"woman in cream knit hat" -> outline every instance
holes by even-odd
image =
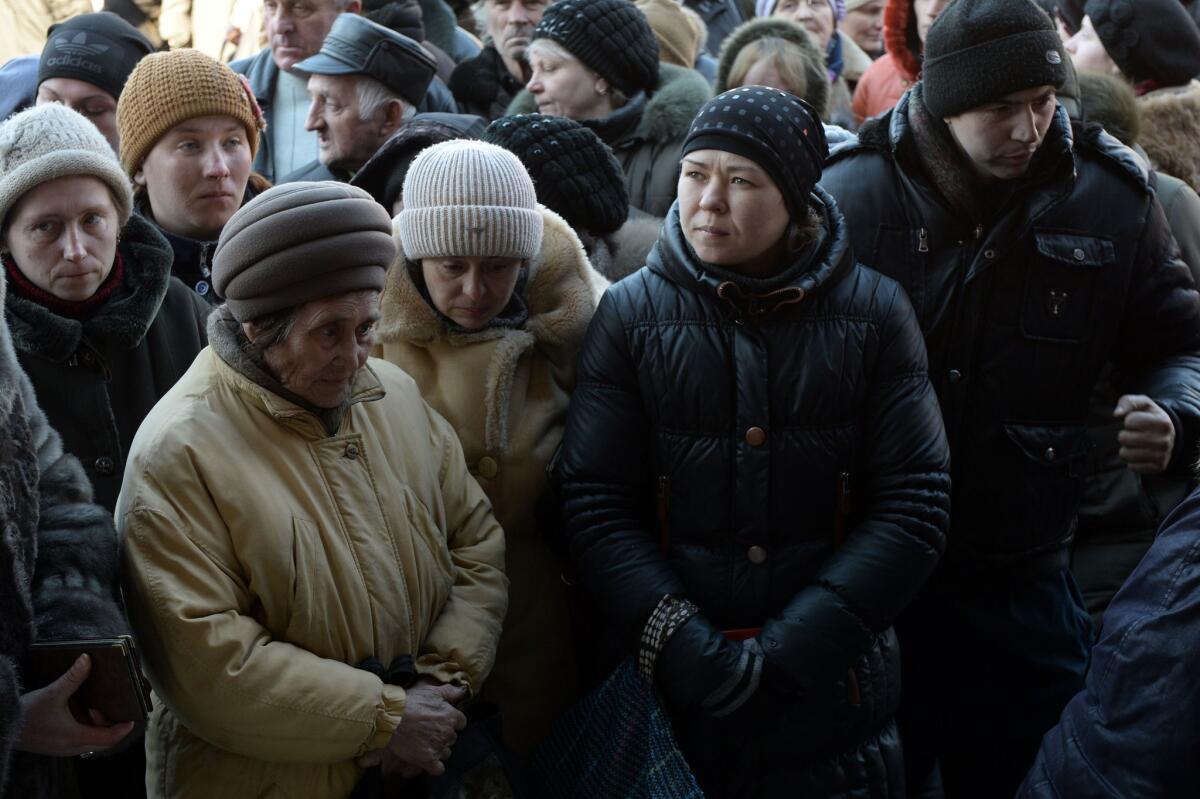
[[[506,571],[510,579],[510,603],[494,669],[483,694],[500,704],[507,744],[527,755],[576,696],[576,671],[559,562],[546,544],[549,531],[539,524],[538,507],[546,492],[545,468],[561,437],[574,378],[574,363],[605,281],[590,267],[579,240],[562,218],[537,203],[534,187],[522,163],[511,152],[484,142],[457,140],[423,150],[409,170],[403,192],[405,207],[393,223],[403,255],[386,279],[379,330],[382,356],[415,378],[425,400],[456,428],[470,470],[488,495],[506,536]]]
[[[226,66],[193,49],[181,49],[145,57],[130,76],[118,104],[117,121],[121,139],[120,162],[134,183],[136,210],[165,234],[174,252],[173,274],[212,304],[217,302],[211,282],[211,258],[223,226],[238,208],[269,185],[250,170],[264,124],[262,113],[243,79]]]

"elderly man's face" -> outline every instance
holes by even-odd
[[[292,328],[284,340],[268,348],[264,354],[265,364],[285,388],[318,408],[337,408],[349,399],[355,374],[364,366],[376,339],[376,326],[380,318],[380,292],[373,290],[365,290],[309,302],[297,308]],[[257,332],[253,323],[244,326],[247,335],[253,342]]]
[[[540,20],[550,0],[487,0],[485,7],[487,35],[505,61],[514,63],[523,58],[531,39],[533,30]]]
[[[362,167],[394,131],[399,119],[397,112],[393,112],[390,120],[386,105],[363,120],[358,97],[357,87],[358,75],[324,75],[314,74],[308,80],[308,90],[312,99],[305,125],[306,130],[317,132],[320,162],[327,167],[355,171]]]
[[[362,0],[282,0],[264,0],[264,24],[273,59],[280,69],[290,71],[295,64],[316,54],[337,17],[341,13],[360,13]]]

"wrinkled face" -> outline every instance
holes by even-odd
[[[1052,86],[1041,86],[1011,94],[999,100],[945,120],[955,141],[970,160],[978,176],[986,181],[1015,179],[1025,174],[1037,149],[1041,146],[1052,121],[1056,106],[1056,92]]]
[[[814,37],[823,53],[828,46],[835,30],[834,12],[829,0],[779,0],[772,15],[793,20],[804,27]]]
[[[472,256],[462,257],[426,258],[421,261],[421,270],[430,296],[437,310],[463,328],[472,331],[482,329],[508,305],[520,275],[521,259]]]
[[[847,12],[840,28],[865,51],[872,54],[882,52],[884,48],[883,37],[883,13],[886,4],[884,0],[873,0],[856,9]]]
[[[115,152],[119,152],[119,136],[116,120],[117,99],[105,91],[89,83],[71,78],[55,77],[43,81],[38,87],[36,105],[55,102],[61,103],[84,116],[96,126],[108,141]]]
[[[339,9],[337,0],[264,0],[263,8],[265,29],[274,62],[281,70],[289,70],[297,63],[317,53],[337,16],[342,12],[357,13],[361,8],[360,0],[353,0]]]
[[[486,7],[486,32],[500,54],[506,61],[518,61],[524,57],[534,30],[550,0],[488,0]]]
[[[596,75],[574,57],[549,53],[536,48],[529,56],[531,78],[526,88],[534,95],[540,113],[564,117],[575,120],[597,119],[606,116],[611,106],[603,92],[608,92],[607,82]]]
[[[791,93],[798,97],[804,97],[805,87],[791,86],[780,74],[773,60],[768,58],[756,62],[747,72],[741,84],[745,86],[754,85],[770,87]]]
[[[929,30],[936,19],[942,13],[952,0],[914,0],[913,11],[916,17],[917,30],[920,41],[924,44]]]
[[[146,188],[155,219],[162,228],[175,234],[204,241],[215,240],[226,222],[241,205],[250,173],[252,159],[246,130],[238,120],[227,116],[207,116],[185,120],[171,129],[155,144],[134,176],[135,183]]]
[[[297,308],[291,331],[283,341],[268,348],[264,354],[265,364],[284,387],[318,408],[337,408],[349,399],[356,374],[365,364],[376,339],[376,328],[380,315],[379,306],[380,292],[373,290],[365,290],[310,302]],[[243,326],[247,336],[253,342],[257,332],[252,322]]]
[[[1108,53],[1096,31],[1090,17],[1085,16],[1078,32],[1066,40],[1065,47],[1078,71],[1105,74],[1119,74],[1120,70]]]
[[[365,164],[384,142],[392,130],[385,128],[382,121],[383,115],[381,108],[367,120],[361,119],[356,76],[311,75],[308,82],[308,91],[312,99],[305,125],[306,129],[318,133],[319,161],[327,167],[336,167],[355,171]]]
[[[779,265],[771,261],[786,233],[790,220],[783,196],[774,182],[760,166],[750,159],[720,150],[699,150],[687,154],[682,158],[678,190],[680,223],[685,237],[702,261],[754,275],[770,275]]]
[[[4,242],[19,270],[34,285],[60,299],[76,302],[90,298],[112,270],[119,231],[119,216],[108,186],[92,176],[71,176],[55,179],[39,185],[22,196],[9,214]]]

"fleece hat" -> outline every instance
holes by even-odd
[[[658,43],[660,60],[665,63],[681,66],[689,69],[694,67],[704,31],[694,24],[682,5],[676,0],[637,0],[636,5],[645,15]]]
[[[1061,88],[1067,79],[1067,56],[1053,20],[1031,0],[956,0],[938,17],[927,34],[922,75],[924,102],[929,111],[937,118],[951,117],[994,101],[1011,93],[1045,85]]]
[[[0,123],[0,231],[4,228],[7,216],[17,202],[30,190],[48,181],[69,176],[93,176],[104,182],[110,189],[122,228],[129,219],[133,201],[130,181],[121,168],[108,142],[95,126],[81,114],[61,104],[49,103],[27,109]]]
[[[119,98],[127,80],[137,63],[154,49],[148,39],[129,23],[115,14],[105,12],[78,15],[49,28],[47,41],[39,58],[37,85],[51,78],[66,78],[78,80],[94,85],[111,95],[114,99]]]
[[[489,143],[464,139],[444,142],[424,150],[411,165],[404,186],[404,208],[398,217],[398,231],[405,255],[411,262],[428,257],[478,256],[532,259],[541,249],[543,222],[532,180],[519,159],[511,152]]]
[[[698,150],[713,149],[733,153],[750,159],[764,169],[780,190],[794,219],[800,219],[808,204],[809,196],[821,176],[828,149],[823,126],[815,110],[807,103],[784,91],[758,86],[747,86],[728,91],[710,100],[696,116],[683,146],[681,157]]]
[[[546,38],[557,42],[586,66],[624,94],[632,96],[641,91],[652,94],[658,83],[659,48],[655,35],[644,13],[629,0],[558,0],[546,8],[532,35],[532,39]]]
[[[239,209],[225,225],[213,255],[212,284],[238,321],[244,322],[319,299],[359,290],[383,290],[386,271],[395,258],[395,245],[391,235],[391,219],[365,190],[330,180],[326,182],[298,182],[272,187]]]
[[[483,139],[515,153],[531,176],[540,202],[563,217],[573,229],[601,236],[615,232],[625,223],[629,211],[628,194],[623,171],[609,147],[591,130],[570,119],[536,114],[526,114],[500,118],[489,126]]]
[[[1193,18],[1178,0],[1088,0],[1084,8],[1107,52],[1125,76],[1135,84],[1151,83],[1143,89],[1183,86],[1200,74],[1200,29]]]
[[[121,162],[128,174],[135,174],[149,152],[161,137],[177,124],[192,118],[207,116],[228,116],[240,121],[245,128],[252,157],[257,151],[260,131],[266,128],[263,115],[245,80],[227,66],[196,50],[186,48],[151,55],[144,58],[133,71],[118,102],[117,123],[120,136]]]

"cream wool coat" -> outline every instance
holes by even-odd
[[[314,415],[251,382],[207,348],[146,418],[133,443],[116,514],[124,539],[129,611],[158,700],[147,731],[148,785],[151,797],[346,797],[361,775],[352,758],[384,745],[404,716],[405,692],[354,666],[373,655],[386,666],[399,655],[412,654],[421,672],[478,689],[491,668],[506,606],[502,532],[484,495],[468,472],[451,426],[423,402],[413,381],[392,365],[372,359],[356,378],[352,404],[335,436],[329,436]]]
[[[501,706],[506,743],[526,755],[548,731],[554,719],[577,698],[577,679],[560,562],[552,553],[535,519],[535,507],[547,488],[545,469],[561,439],[574,378],[574,363],[598,300],[607,283],[589,264],[577,236],[561,218],[543,207],[544,233],[542,251],[530,264],[525,296],[529,317],[522,329],[490,329],[473,334],[451,333],[419,293],[402,258],[389,272],[381,306],[380,340],[382,356],[414,377],[426,401],[448,420],[460,438],[469,468],[491,500],[506,537],[506,571],[510,579],[510,603],[495,667],[483,694]]]

